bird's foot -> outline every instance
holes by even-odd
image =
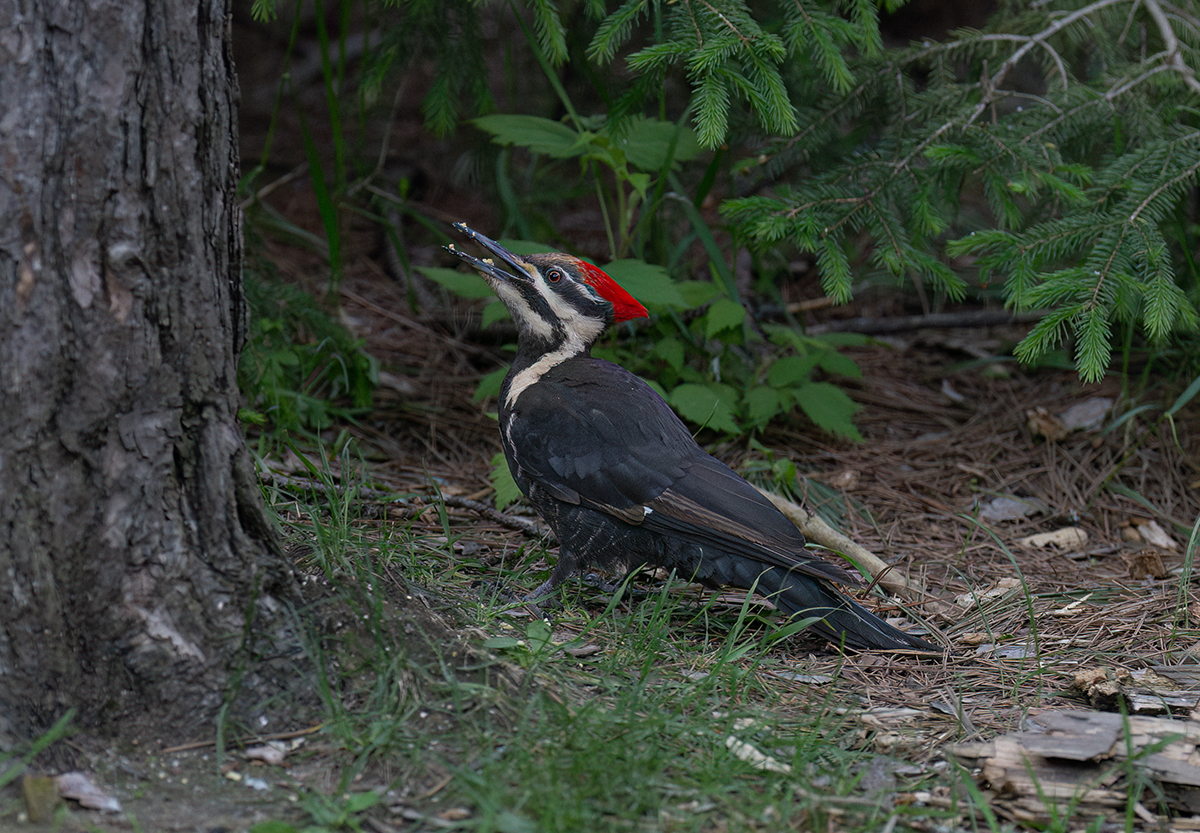
[[[551,581],[547,581],[526,595],[522,599],[527,608],[537,611],[537,615],[541,616],[544,610],[559,610],[562,606],[561,597],[554,592],[558,589]]]
[[[621,589],[622,581],[613,582],[608,580],[605,576],[594,572],[590,572],[580,577],[581,583],[594,588],[598,589],[604,593],[610,595],[614,594]]]
[[[479,600],[486,606],[503,608],[504,612],[520,616],[522,612],[532,618],[544,618],[544,607],[552,609],[557,606],[555,599],[546,599],[543,605],[537,597],[538,591],[524,595],[516,594],[508,587],[500,583],[484,580],[473,582],[473,587],[478,590]]]

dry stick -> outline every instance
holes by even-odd
[[[534,521],[505,513],[481,502],[464,498],[442,494],[441,498],[446,505],[471,510],[500,524],[516,530],[520,530],[533,537],[548,537],[553,538],[553,532],[547,527],[543,527]]]
[[[391,506],[406,507],[414,516],[425,511],[440,500],[447,506],[470,510],[509,528],[523,532],[533,537],[543,536],[553,538],[553,532],[531,520],[502,512],[486,504],[467,498],[449,495],[423,496],[418,495],[400,500],[396,500],[394,492],[358,485],[356,489],[359,496]],[[320,492],[331,492],[332,489],[314,480],[285,474],[267,469],[260,474],[261,479],[283,486],[302,488]]]
[[[799,528],[806,538],[830,549],[841,553],[858,567],[868,572],[873,580],[890,593],[922,606],[927,613],[948,613],[954,610],[953,606],[928,593],[924,588],[914,583],[910,583],[890,565],[864,547],[833,528],[818,516],[795,503],[761,488],[756,487],[778,509]]]
[[[286,740],[313,734],[324,728],[325,724],[321,723],[305,729],[265,735],[255,735],[234,742],[238,745],[259,744],[274,740]],[[215,746],[216,740],[208,740],[178,745],[161,750],[159,754],[170,754]]]
[[[1045,311],[1032,311],[1016,313],[1006,310],[978,310],[953,313],[935,313],[920,315],[873,318],[864,317],[831,321],[809,327],[806,333],[815,334],[828,332],[847,331],[869,334],[879,334],[927,328],[945,328],[982,327],[1001,325],[1029,323],[1040,320],[1045,315]]]
[[[868,550],[833,528],[822,519],[799,505],[759,487],[755,488],[801,530],[805,537],[828,548],[842,553],[857,566],[865,570],[889,592],[909,599],[915,594],[923,595],[921,591],[912,587],[903,576],[897,573],[887,564]]]

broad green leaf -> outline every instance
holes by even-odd
[[[280,366],[289,367],[299,366],[301,362],[300,358],[294,350],[290,348],[284,348],[274,352],[267,358]]]
[[[500,300],[495,300],[484,308],[481,318],[481,326],[485,329],[497,321],[503,320],[512,318],[506,306]]]
[[[688,127],[677,127],[675,123],[644,118],[633,119],[625,135],[615,142],[624,151],[629,163],[645,171],[658,172],[665,166],[672,139],[678,134],[672,158],[674,162],[688,161],[697,157],[701,149],[694,132]]]
[[[495,505],[498,510],[502,510],[512,503],[520,499],[523,495],[512,476],[503,452],[495,454],[491,461],[492,469],[490,478],[495,494]]]
[[[764,322],[760,326],[770,342],[778,346],[787,347],[799,352],[806,352],[807,348],[805,341],[808,337],[802,336],[794,327]]]
[[[606,273],[651,311],[661,311],[669,307],[680,309],[688,309],[687,302],[665,268],[636,259],[622,259],[610,263],[603,267]]]
[[[826,350],[817,354],[817,364],[828,373],[833,373],[853,378],[862,378],[862,372],[856,363],[847,356],[834,350]]]
[[[416,268],[426,277],[442,286],[459,297],[470,298],[495,298],[494,293],[484,279],[475,272],[464,272],[449,268],[421,266]]]
[[[655,345],[654,353],[668,363],[674,371],[678,372],[682,368],[685,358],[685,348],[683,342],[676,338],[668,337],[662,339]]]
[[[797,403],[811,420],[822,429],[860,443],[863,439],[852,420],[854,414],[860,407],[844,391],[835,385],[824,382],[810,382],[799,387],[793,392]]]
[[[557,158],[565,158],[580,155],[584,148],[580,143],[580,136],[573,130],[560,122],[535,116],[510,114],[493,114],[474,119],[473,124],[492,135],[497,143],[503,145],[516,145]]]
[[[668,402],[687,420],[697,425],[728,433],[739,433],[740,429],[734,419],[733,410],[728,400],[729,395],[732,391],[726,385],[687,383],[678,386],[670,393]]]
[[[694,309],[700,307],[719,295],[721,291],[719,287],[710,281],[703,281],[691,280],[675,282],[675,286],[684,300],[683,309]]]
[[[509,366],[504,366],[489,373],[481,378],[472,397],[472,402],[479,402],[487,398],[498,397],[503,381],[509,370]]]
[[[525,255],[539,253],[554,252],[558,250],[553,247],[543,243],[517,239],[501,238],[497,242],[504,247],[513,253],[519,255]]]
[[[553,645],[553,632],[546,619],[534,619],[525,628],[527,647],[534,652],[540,652]]]
[[[710,306],[705,316],[705,335],[710,338],[723,331],[740,327],[745,319],[746,311],[742,305],[728,298],[720,298]]]
[[[819,353],[805,356],[790,356],[774,361],[768,371],[768,384],[774,388],[780,388],[794,386],[806,380],[817,363]]]
[[[648,174],[635,172],[630,172],[626,174],[627,181],[636,193],[639,199],[645,199],[648,190],[651,183],[651,178]]]
[[[759,386],[749,390],[744,399],[745,411],[748,420],[755,425],[764,425],[779,413],[782,404],[780,396],[775,389],[765,386]]]

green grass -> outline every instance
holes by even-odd
[[[873,751],[872,733],[854,713],[865,705],[849,676],[834,672],[824,684],[788,685],[810,670],[789,638],[800,625],[766,621],[755,604],[699,592],[682,581],[637,576],[613,593],[580,581],[569,582],[547,620],[532,617],[513,599],[542,581],[551,558],[538,542],[494,543],[489,551],[459,546],[471,527],[437,503],[418,523],[378,519],[382,490],[346,444],[333,459],[310,452],[312,489],[268,496],[291,520],[292,532],[315,545],[301,565],[324,580],[327,588],[312,604],[307,650],[316,667],[325,716],[318,746],[332,774],[323,788],[297,783],[305,825],[284,823],[275,831],[369,829],[368,815],[393,823],[401,807],[415,830],[445,827],[469,831],[680,830],[1011,830],[967,771],[951,767],[913,767],[881,787],[864,773],[896,764]],[[992,632],[999,641],[1011,621],[1027,622],[1075,597],[1039,593],[1023,582],[1010,598],[982,604],[958,625]],[[988,687],[1038,701],[1057,674],[1038,657],[996,663]],[[1053,811],[1048,830],[1098,829],[1094,820],[1071,802]],[[944,797],[935,808],[913,797],[928,793]],[[437,609],[437,622],[417,615],[424,608]],[[1154,786],[1137,782],[1133,794],[1146,795]]]
[[[360,518],[362,477],[346,453],[313,469],[315,487],[306,494],[271,495],[295,520],[291,529],[315,545],[303,562],[328,585],[308,614],[307,652],[316,667],[326,717],[321,739],[333,748],[334,788],[330,795],[301,789],[308,830],[360,829],[363,814],[380,812],[377,797],[389,790],[417,815],[453,817],[455,830],[534,831],[825,829],[834,819],[846,829],[881,830],[895,814],[894,829],[905,830],[904,816],[931,816],[928,808],[900,809],[858,787],[860,774],[875,755],[859,748],[863,740],[836,707],[847,704],[831,689],[814,689],[812,697],[780,693],[765,675],[779,631],[762,625],[748,602],[739,609],[679,593],[680,582],[640,582],[650,590],[627,586],[594,609],[601,592],[572,584],[553,624],[514,615],[505,589],[521,592],[517,579],[532,585],[541,575],[528,569],[544,553],[531,546],[505,560],[504,587],[472,587],[485,567],[466,564],[453,553],[454,535],[426,536],[403,524],[380,523]],[[467,620],[454,624],[475,641],[438,644],[438,634],[415,632],[408,604],[418,579]],[[593,643],[602,646],[594,655],[577,657],[565,650]],[[422,785],[441,778],[443,785],[430,796]],[[270,830],[306,829],[278,821]]]
[[[334,459],[310,452],[312,489],[270,492],[268,498],[288,519],[289,532],[314,546],[299,564],[324,583],[304,613],[307,649],[324,707],[323,728],[307,754],[330,773],[323,784],[296,782],[302,823],[275,821],[255,833],[371,829],[368,816],[417,830],[512,831],[758,831],[763,830],[916,831],[1015,830],[989,805],[992,800],[961,767],[935,765],[937,750],[924,749],[907,768],[873,750],[873,731],[855,713],[874,704],[853,682],[870,664],[800,685],[809,663],[789,639],[801,625],[767,621],[753,602],[697,592],[681,580],[635,577],[613,593],[579,581],[570,581],[547,619],[533,618],[513,599],[542,581],[546,551],[536,543],[496,546],[486,555],[456,546],[468,526],[440,505],[420,523],[378,519],[382,490],[346,444]],[[1015,605],[1028,617],[1061,600],[1023,586],[999,610],[986,605],[973,612],[985,622],[1010,620]],[[1039,660],[996,666],[994,685],[1018,695],[1045,687]],[[1094,820],[1070,803],[1052,815],[1049,830],[1097,829]],[[1133,793],[1146,796],[1153,786],[1139,782]],[[867,775],[878,768],[890,774],[883,782]]]

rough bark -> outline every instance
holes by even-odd
[[[236,359],[241,329],[241,230],[236,201],[235,80],[227,49],[228,0],[74,1],[0,0],[0,746],[43,729],[73,706],[87,725],[109,724],[144,709],[191,724],[211,718],[223,700],[235,658],[252,630],[278,627],[278,597],[290,593],[291,575],[266,523],[254,474],[236,423]]]

